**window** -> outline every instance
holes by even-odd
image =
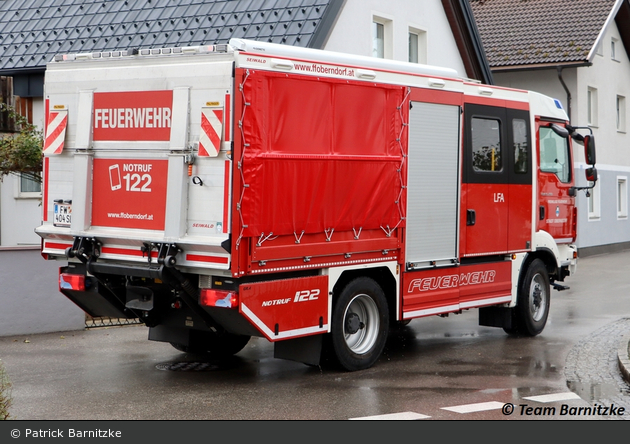
[[[627,182],[627,177],[623,176],[617,176],[617,218],[624,219],[628,217],[628,205]]]
[[[626,100],[624,96],[619,96],[619,94],[616,98],[616,119],[617,131],[622,132],[626,132]]]
[[[619,46],[618,44],[618,40],[616,38],[612,38],[611,41],[611,59],[615,61],[619,61],[617,55],[617,50]]]
[[[392,20],[378,16],[373,16],[372,21],[372,57],[391,59],[393,55],[392,42],[393,38],[392,29]]]
[[[15,194],[14,194],[16,198],[41,198],[42,189],[40,180],[29,176],[24,174],[16,175]]]
[[[418,63],[427,64],[426,32],[417,28],[409,28],[409,36],[408,61],[412,63]]]
[[[551,128],[542,126],[539,129],[540,151],[540,168],[541,172],[554,173],[562,183],[569,183],[571,180],[571,164],[567,139],[556,134]]]
[[[373,45],[372,56],[379,58],[384,58],[384,24],[376,22],[373,22]]]
[[[502,156],[500,142],[500,121],[493,119],[473,117],[471,120],[472,136],[473,170],[476,172],[500,172],[503,170],[502,161]]]
[[[418,46],[419,44],[418,39],[418,35],[414,33],[410,32],[409,35],[409,59],[408,61],[412,63],[419,63],[418,54]]]
[[[517,174],[524,174],[528,173],[528,149],[529,151],[528,143],[527,124],[525,120],[519,119],[513,119],[512,122],[513,138],[514,160],[514,172]]]
[[[598,99],[597,88],[589,87],[587,91],[587,121],[590,126],[596,127],[598,122],[597,123],[598,105]]]

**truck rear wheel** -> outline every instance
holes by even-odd
[[[334,304],[331,331],[332,347],[336,359],[343,368],[350,371],[365,369],[370,367],[378,360],[385,346],[389,324],[388,305],[384,293],[378,284],[370,278],[360,277],[350,282],[341,292]]]
[[[171,342],[171,345],[178,350],[186,353],[201,354],[208,354],[214,358],[222,358],[231,356],[241,351],[246,346],[251,336],[237,335],[225,332],[220,334],[212,332],[192,331],[190,333],[189,345],[185,345]]]
[[[550,305],[550,284],[548,272],[546,267],[542,260],[538,259],[534,259],[530,264],[518,290],[518,299],[514,319],[517,323],[515,331],[521,334],[529,336],[535,336],[541,333],[545,327],[548,316]]]

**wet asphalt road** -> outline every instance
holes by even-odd
[[[0,338],[0,356],[14,385],[12,415],[17,420],[203,420],[339,420],[367,418],[461,420],[601,420],[630,418],[630,386],[622,379],[615,360],[619,341],[630,332],[630,275],[627,271],[630,251],[580,259],[578,274],[566,282],[572,289],[552,293],[550,317],[545,331],[536,338],[509,337],[502,330],[477,326],[477,309],[444,318],[435,317],[418,319],[391,335],[385,354],[372,369],[350,373],[274,359],[272,346],[263,339],[253,338],[248,346],[232,360],[220,363],[179,352],[167,344],[148,341],[145,327],[102,328],[83,331]],[[627,413],[613,416],[559,414],[597,405],[624,407]],[[515,409],[507,416],[501,407],[511,403]]]

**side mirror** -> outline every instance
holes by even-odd
[[[584,136],[584,140],[585,158],[587,164],[591,165],[595,165],[596,161],[596,157],[595,140],[593,134]]]
[[[592,167],[585,170],[586,179],[587,181],[595,183],[596,182],[598,177],[597,175],[597,171],[595,167]]]

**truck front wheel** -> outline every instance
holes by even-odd
[[[346,370],[353,371],[369,368],[378,360],[385,346],[389,327],[388,304],[382,289],[373,279],[361,277],[353,280],[342,290],[334,305],[332,317],[331,335],[334,354],[340,365]]]
[[[519,287],[518,299],[515,316],[517,323],[517,329],[518,333],[530,336],[535,336],[542,332],[546,324],[550,306],[550,283],[547,269],[543,261],[539,259],[535,259],[530,264],[522,282]]]

